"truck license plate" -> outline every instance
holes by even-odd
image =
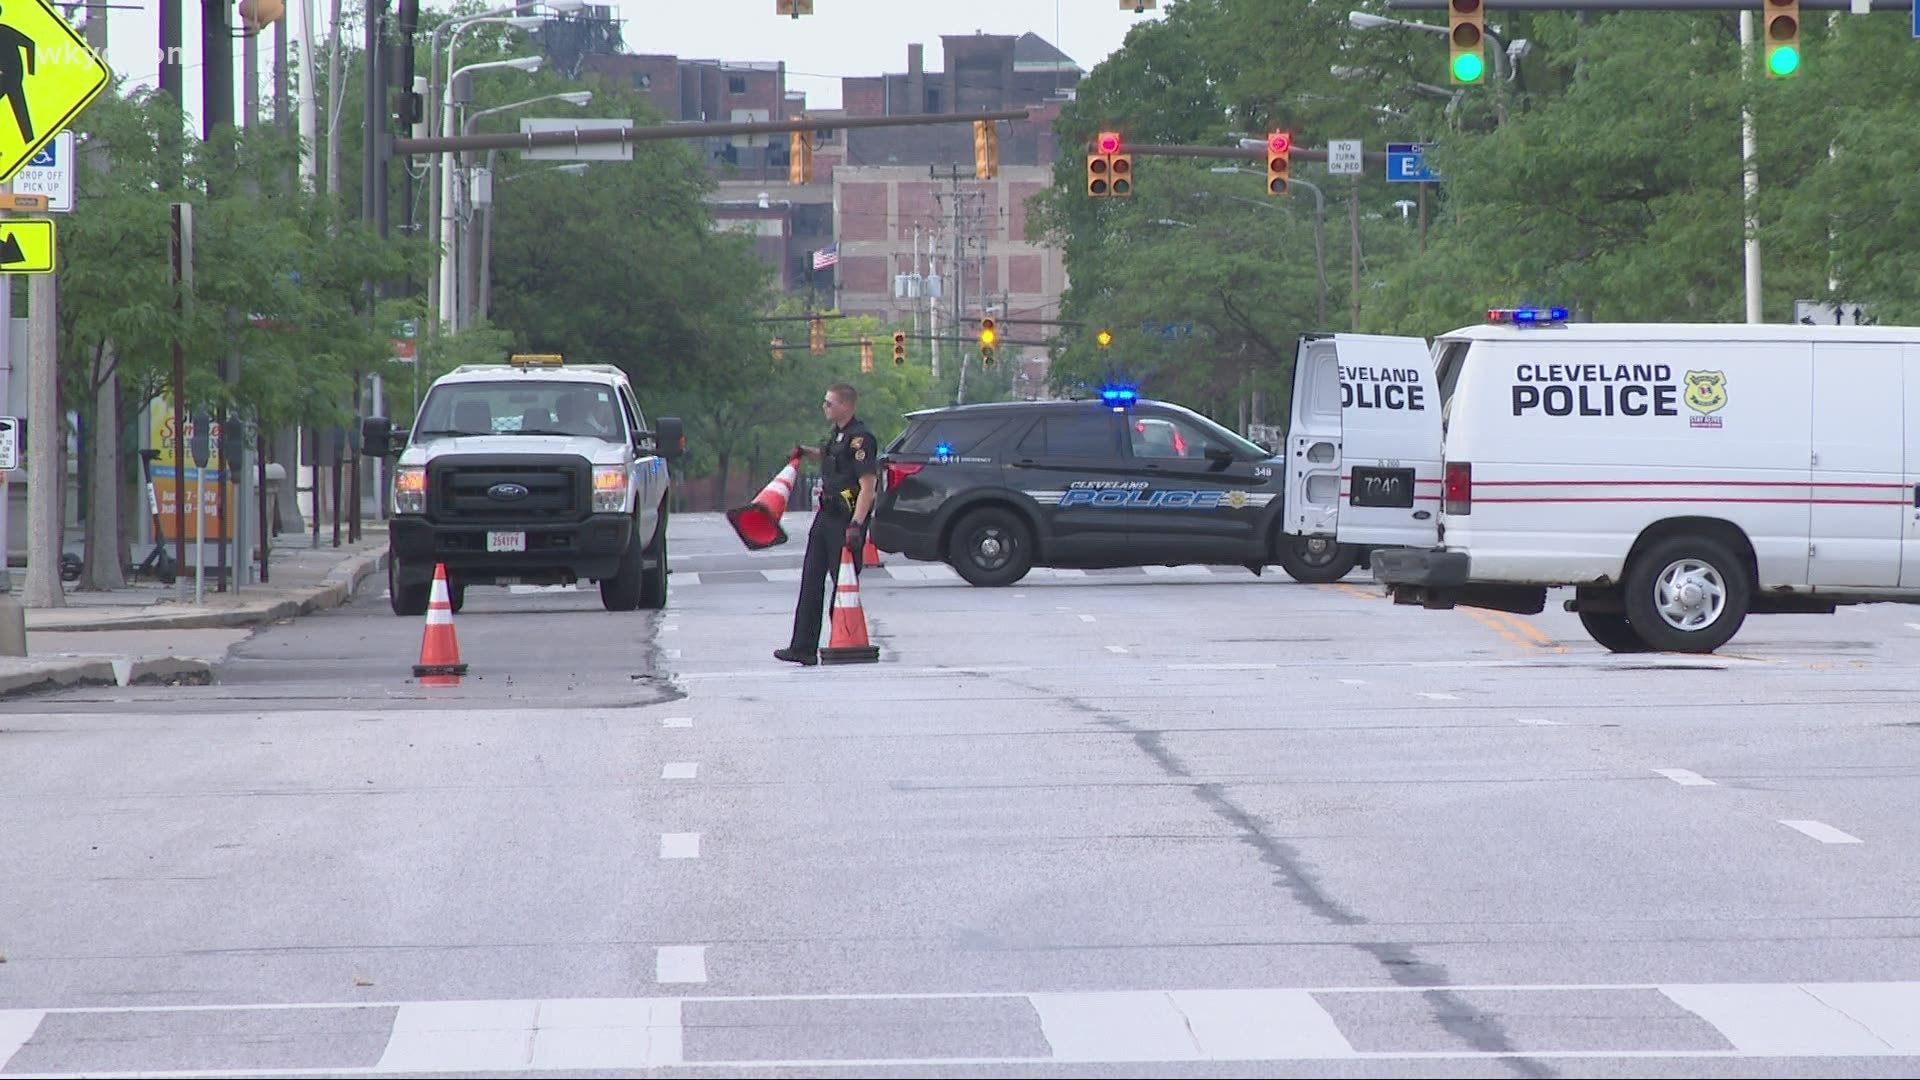
[[[524,552],[526,548],[526,534],[522,532],[503,532],[496,531],[488,533],[486,551],[491,552]]]

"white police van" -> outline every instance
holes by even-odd
[[[1441,427],[1407,413],[1395,434],[1357,423],[1346,408],[1345,453],[1351,459],[1378,457],[1379,441],[1418,431],[1441,468],[1437,514],[1418,521],[1419,542],[1374,554],[1372,571],[1397,602],[1441,609],[1463,604],[1527,614],[1543,611],[1547,587],[1573,586],[1569,605],[1595,640],[1612,651],[1712,652],[1731,639],[1749,613],[1831,613],[1839,604],[1920,600],[1920,328],[1717,324],[1570,324],[1563,309],[1498,309],[1482,324],[1439,336],[1431,348],[1441,401]],[[1350,537],[1344,508],[1335,529],[1342,542]]]

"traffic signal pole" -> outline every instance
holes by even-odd
[[[988,112],[818,119],[799,118],[777,121],[725,123],[693,123],[586,130],[489,133],[470,135],[396,139],[391,145],[395,155],[438,153],[465,150],[521,150],[664,140],[742,134],[771,134],[810,131],[821,128],[841,129],[915,126],[1025,119],[1030,115],[1027,109]]]

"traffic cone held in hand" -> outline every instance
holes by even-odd
[[[855,557],[851,549],[843,547],[841,564],[837,575],[829,645],[819,651],[821,664],[877,662],[880,650],[869,642],[863,607],[861,603]]]
[[[450,601],[449,588],[444,564],[437,564],[427,614],[419,663],[413,666],[413,674],[425,686],[457,686],[467,671],[467,665],[460,660]]]
[[[752,551],[785,543],[788,538],[780,524],[798,476],[799,455],[789,457],[787,464],[750,504],[726,511],[726,517],[744,544]]]
[[[879,567],[883,565],[880,553],[869,535],[866,539],[862,556],[862,564],[863,568]]]

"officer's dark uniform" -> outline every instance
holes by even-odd
[[[845,532],[852,519],[860,489],[860,478],[878,473],[876,438],[857,416],[850,419],[844,428],[835,428],[822,446],[821,500],[808,536],[790,651],[810,660],[817,656],[828,580],[836,581],[845,542]],[[854,566],[859,569],[862,552],[854,552]]]

